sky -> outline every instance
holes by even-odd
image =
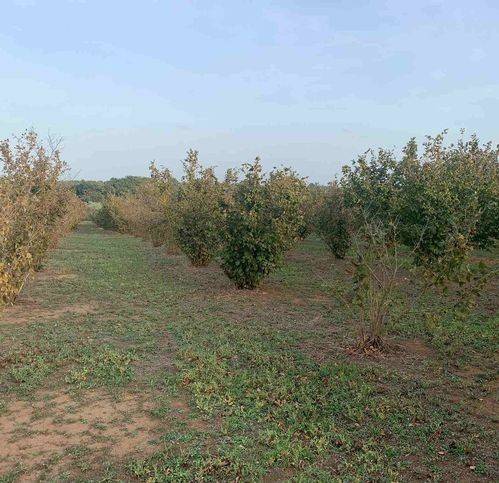
[[[450,128],[450,140],[463,128],[484,140],[499,143],[499,0],[489,0],[211,0],[0,0],[0,139],[33,127],[43,136],[62,137],[63,156],[71,166],[70,178],[98,179],[145,174],[152,159],[180,174],[180,162],[188,148],[199,149],[201,161],[222,171],[260,156],[266,168],[284,165],[294,168],[311,181],[327,182],[340,172],[342,166],[370,147],[400,148],[412,135],[422,142],[425,136]]]

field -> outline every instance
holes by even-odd
[[[204,268],[193,268],[184,255],[170,255],[140,239],[100,229],[86,221],[51,253],[46,267],[29,284],[15,305],[0,313],[0,427],[3,443],[0,447],[0,481],[34,480],[102,481],[117,480],[178,481],[208,480],[317,481],[391,480],[494,481],[499,477],[495,460],[497,449],[497,281],[490,283],[482,293],[477,310],[462,320],[448,315],[445,304],[452,304],[452,298],[442,298],[435,289],[422,298],[413,296],[419,288],[401,280],[397,320],[386,352],[365,355],[352,351],[357,335],[351,313],[332,293],[347,271],[313,235],[286,254],[286,264],[254,291],[237,290],[214,263]],[[489,264],[497,260],[497,252],[476,255]]]

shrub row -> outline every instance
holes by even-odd
[[[299,236],[300,228],[305,222],[303,209],[306,191],[305,182],[289,169],[277,169],[265,176],[258,158],[254,163],[244,165],[241,171],[242,179],[238,180],[238,174],[230,169],[223,181],[218,180],[212,168],[205,168],[200,165],[197,152],[190,150],[184,162],[184,175],[181,181],[176,181],[168,170],[151,165],[151,179],[140,187],[136,193],[121,198],[110,196],[94,217],[94,221],[103,228],[112,229],[150,239],[157,245],[166,245],[170,251],[181,250],[189,259],[194,266],[206,266],[217,256],[223,269],[239,288],[255,288],[265,276],[272,272],[280,263],[285,252]]]
[[[288,169],[276,169],[265,175],[258,157],[253,164],[244,164],[240,172],[228,171],[224,180],[217,179],[212,168],[205,168],[200,165],[197,151],[189,151],[184,162],[184,177],[178,182],[169,171],[151,166],[151,178],[134,193],[124,197],[109,197],[95,219],[100,226],[148,238],[156,245],[165,245],[171,250],[181,250],[195,266],[204,266],[216,258],[226,274],[238,288],[253,289],[282,262],[284,254],[296,240],[315,232],[337,258],[347,258],[351,262],[352,294],[344,303],[352,303],[367,329],[361,339],[364,346],[380,346],[388,324],[400,267],[409,259],[416,270],[421,270],[428,284],[460,283],[465,293],[476,289],[465,284],[483,279],[472,270],[469,261],[473,248],[489,248],[499,236],[499,194],[498,147],[480,143],[476,136],[448,145],[444,144],[445,132],[435,137],[428,137],[420,155],[415,140],[411,139],[399,156],[388,150],[368,151],[343,169],[341,177],[328,186],[308,185],[294,172]]]
[[[184,175],[181,181],[176,181],[168,170],[159,170],[152,164],[150,180],[139,187],[136,193],[123,197],[110,196],[94,219],[101,227],[118,230],[151,239],[155,245],[165,244],[171,249],[176,247],[186,254],[194,266],[204,266],[217,255],[225,272],[240,288],[253,288],[280,263],[283,254],[297,238],[303,238],[314,232],[320,236],[336,257],[343,258],[347,255],[354,237],[365,230],[366,222],[373,223],[387,231],[387,240],[407,247],[412,252],[414,265],[422,267],[433,282],[458,280],[466,275],[466,262],[473,248],[487,248],[497,239],[499,227],[498,149],[489,144],[481,145],[476,136],[445,146],[443,134],[428,138],[421,156],[414,138],[410,140],[399,159],[390,151],[381,149],[377,151],[369,150],[344,169],[341,178],[328,186],[308,185],[289,169],[274,170],[267,176],[263,174],[259,160],[243,166],[241,181],[235,172],[229,171],[224,181],[218,180],[212,168],[202,168],[196,151],[189,151],[184,164]]]
[[[377,152],[369,151],[357,159],[351,167],[344,168],[341,181],[346,205],[354,219],[354,229],[368,220],[374,220],[384,225],[386,229],[395,227],[394,240],[412,250],[414,264],[423,268],[428,276],[435,282],[441,283],[447,280],[458,280],[465,275],[466,264],[473,248],[489,248],[499,236],[499,170],[498,159],[499,147],[493,147],[490,143],[481,145],[477,137],[473,136],[468,140],[460,139],[456,144],[444,145],[445,132],[435,137],[427,137],[422,154],[418,155],[418,146],[412,138],[403,150],[403,155],[399,160],[392,151],[381,150]]]
[[[75,227],[78,222],[85,216],[85,204],[60,183],[60,177],[66,167],[57,149],[44,146],[34,131],[27,131],[19,137],[14,145],[8,139],[0,142],[0,160],[2,168],[0,178],[0,307],[14,302],[30,274],[41,268],[47,250],[55,245],[60,237]]]
[[[329,187],[316,214],[316,227],[319,234],[337,257],[342,258],[349,251],[353,272],[353,304],[366,329],[361,338],[361,346],[369,348],[382,346],[382,337],[391,321],[391,309],[396,297],[400,269],[409,260],[414,271],[420,272],[424,286],[440,286],[447,290],[451,284],[457,297],[455,306],[461,316],[469,310],[493,272],[484,265],[470,263],[473,249],[492,247],[499,235],[499,147],[480,143],[476,135],[467,140],[461,138],[456,144],[444,145],[445,132],[435,137],[427,137],[420,155],[415,140],[411,139],[398,158],[392,151],[382,150],[366,152],[344,170],[338,184]]]

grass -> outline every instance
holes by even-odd
[[[497,326],[495,295],[485,294],[488,310],[478,310],[466,318],[456,318],[449,304],[433,292],[403,313],[394,327],[394,342],[401,348],[384,356],[360,357],[348,352],[356,334],[350,314],[331,294],[332,286],[343,271],[317,240],[307,240],[290,253],[286,265],[257,291],[236,291],[215,266],[194,270],[182,256],[169,256],[136,238],[106,233],[86,223],[53,253],[47,270],[52,273],[69,273],[71,277],[49,277],[33,282],[19,307],[36,301],[33,319],[7,311],[0,323],[0,423],[16,421],[15,410],[28,411],[29,417],[7,437],[21,448],[30,431],[46,438],[50,420],[50,438],[62,433],[68,444],[54,443],[40,458],[28,449],[0,458],[4,482],[25,478],[110,481],[135,479],[153,481],[289,481],[432,480],[452,481],[497,480],[495,463],[495,407]],[[146,444],[144,451],[126,444],[129,439]],[[89,399],[100,409],[93,414],[87,410]],[[79,433],[67,419],[78,419]],[[106,443],[102,434],[113,436]]]

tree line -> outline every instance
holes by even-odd
[[[112,178],[106,181],[94,180],[73,180],[64,182],[80,199],[87,203],[102,203],[108,196],[112,195],[123,196],[130,193],[134,193],[141,184],[148,180],[148,177],[134,176],[127,176],[120,178]]]

